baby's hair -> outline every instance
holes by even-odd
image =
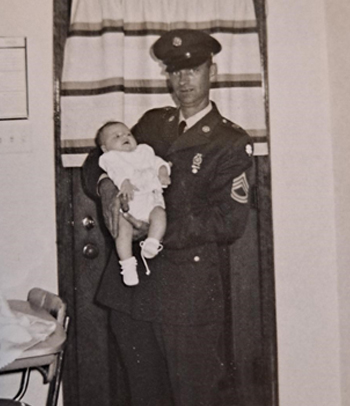
[[[100,147],[103,145],[102,139],[103,132],[107,127],[118,124],[123,124],[122,122],[116,121],[108,121],[99,128],[96,134],[95,141],[97,146]]]

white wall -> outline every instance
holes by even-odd
[[[0,153],[0,288],[8,298],[26,299],[27,291],[34,286],[39,286],[52,291],[57,292],[56,238],[55,231],[54,134],[53,136],[52,45],[53,28],[52,23],[52,1],[44,0],[0,0],[0,36],[19,36],[27,38],[28,48],[29,110],[29,119],[22,121],[0,121],[0,135],[11,134],[15,137],[24,136],[30,141],[31,151],[22,153]],[[44,404],[47,388],[42,385],[41,375],[34,373],[32,385],[24,400],[32,404]],[[13,396],[18,388],[19,376],[0,376],[0,396]]]
[[[349,212],[350,192],[350,113],[350,55],[348,51],[350,42],[350,29],[349,25],[350,13],[350,2],[346,0],[326,0],[326,21],[328,37],[330,84],[330,94],[331,106],[334,171],[335,195],[337,255],[339,298],[340,330],[341,370],[342,396],[343,406],[350,406],[350,298],[350,251],[349,247],[350,235],[350,216]]]
[[[348,22],[350,14],[348,1],[293,0],[293,2],[270,0],[268,4],[268,30],[271,132],[272,185],[275,254],[279,364],[280,406],[328,406],[349,405],[350,399],[347,389],[349,385],[349,274],[348,270],[350,233],[349,204],[350,193],[349,176],[349,142],[350,61],[348,53],[350,30]]]

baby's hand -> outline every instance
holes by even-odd
[[[129,201],[133,199],[135,190],[138,190],[130,181],[129,179],[126,179],[122,182],[118,196],[121,196]]]
[[[165,187],[169,186],[171,184],[171,180],[169,175],[167,167],[164,165],[160,167],[158,173],[158,177],[162,186]]]

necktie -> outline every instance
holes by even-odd
[[[182,135],[186,127],[186,121],[182,120],[179,124],[178,129],[178,134],[179,136]]]

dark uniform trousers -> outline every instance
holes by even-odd
[[[230,272],[222,257],[222,247],[227,247],[243,234],[249,212],[248,201],[248,187],[245,172],[252,164],[250,138],[244,131],[221,116],[214,103],[212,111],[182,135],[178,136],[178,110],[174,108],[157,109],[147,112],[132,130],[138,143],[145,142],[154,148],[156,154],[172,163],[171,184],[164,192],[167,215],[167,230],[163,242],[164,248],[155,258],[147,261],[152,273],[149,277],[145,275],[137,243],[133,248],[138,261],[139,285],[131,288],[124,286],[119,275],[120,269],[116,254],[112,252],[97,293],[97,301],[111,309],[111,323],[129,379],[132,406],[225,406],[220,399],[219,384],[225,369],[222,357],[222,349],[224,313],[223,272]],[[95,150],[84,167],[84,183],[92,195],[96,189],[96,180],[100,174],[97,162],[98,154]]]
[[[110,320],[112,330],[116,337],[124,362],[127,367],[130,392],[133,406],[212,406],[219,405],[218,388],[219,382],[223,379],[225,370],[220,351],[223,328],[222,322],[198,326],[182,326],[170,324],[146,322],[132,319],[128,314],[112,311]]]

